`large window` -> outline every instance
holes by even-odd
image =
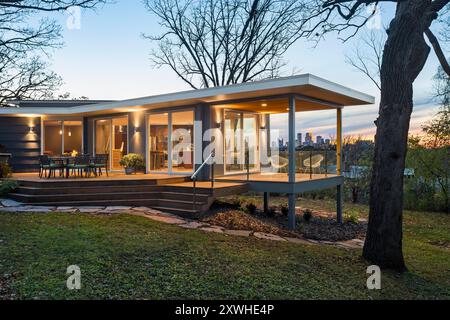
[[[194,111],[183,111],[181,112],[172,112],[172,133],[171,137],[172,143],[172,171],[183,172],[193,172],[193,142],[194,120]]]
[[[148,119],[149,123],[149,141],[150,171],[168,171],[168,131],[169,118],[168,113],[154,114],[150,115]]]
[[[248,160],[249,169],[253,171],[258,168],[258,155],[257,140],[258,136],[257,123],[257,115],[252,113],[239,112],[226,110],[225,113],[225,167],[227,173],[238,173],[247,170],[247,162]]]
[[[148,116],[149,132],[148,144],[149,154],[149,167],[151,172],[186,173],[192,173],[194,166],[194,111],[190,110],[184,111],[177,111],[165,113],[156,113]]]
[[[83,129],[82,125],[82,121],[73,121],[51,120],[44,120],[44,129],[43,154],[51,156],[69,155],[73,156],[82,153],[82,133]]]
[[[121,170],[122,168],[119,163],[122,157],[128,153],[128,117],[120,117],[116,118],[96,120],[95,125],[95,154],[109,154],[110,166],[111,170]]]

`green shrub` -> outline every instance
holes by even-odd
[[[0,178],[9,178],[11,176],[12,172],[12,170],[10,166],[6,163],[0,163]]]
[[[284,205],[281,205],[280,210],[283,216],[288,216],[289,210],[288,206]]]
[[[359,217],[357,213],[353,211],[351,211],[344,214],[344,219],[348,222],[355,223],[356,225],[359,221]]]
[[[19,185],[18,184],[15,180],[9,180],[5,179],[5,180],[0,181],[0,194],[1,196],[5,196],[9,193],[14,191],[14,190],[18,188]]]
[[[228,202],[233,209],[242,209],[243,203],[243,201],[238,197],[234,197],[230,199],[229,202]]]
[[[246,204],[246,212],[253,215],[256,213],[257,207],[255,204],[250,202]]]
[[[312,216],[312,210],[308,209],[304,209],[303,212],[303,217],[304,221],[309,222],[311,220]]]
[[[122,166],[126,168],[132,168],[136,173],[136,171],[145,169],[145,164],[143,156],[139,154],[130,153],[122,157],[122,158],[119,163]]]

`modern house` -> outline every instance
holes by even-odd
[[[218,183],[245,184],[248,190],[266,193],[274,192],[290,194],[291,223],[295,217],[295,195],[302,192],[326,188],[336,188],[339,195],[343,181],[341,170],[342,114],[343,107],[374,104],[374,97],[309,74],[297,76],[233,85],[172,93],[119,101],[11,101],[12,107],[0,108],[0,144],[12,155],[11,164],[15,172],[32,172],[38,170],[38,155],[85,154],[108,154],[110,171],[123,172],[119,162],[122,156],[128,153],[136,153],[145,156],[147,178],[164,176],[189,179],[199,167],[198,181],[209,181],[213,178]],[[302,114],[326,110],[335,116],[334,142],[324,150],[300,154],[294,143],[301,128],[296,127],[296,122],[301,122]],[[271,117],[285,114],[284,124],[281,129],[285,130],[288,147],[283,153],[277,151],[272,135]],[[210,160],[204,164],[212,153],[215,163],[212,177]],[[340,200],[336,211],[340,212]]]

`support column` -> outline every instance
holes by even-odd
[[[269,209],[270,194],[268,192],[264,192],[264,213],[268,213]]]
[[[289,169],[288,173],[289,177],[289,183],[292,190],[294,190],[295,184],[296,163],[295,144],[295,111],[296,113],[295,97],[290,95],[289,100],[289,117],[288,121],[289,137],[288,141],[289,141],[288,147],[289,153]],[[288,201],[289,205],[288,221],[288,225],[290,229],[295,229],[296,225],[295,207],[296,193],[290,193]]]
[[[337,161],[337,175],[342,175],[342,109],[338,108],[337,111],[337,139],[336,143]],[[341,184],[337,186],[336,199],[336,209],[337,219],[338,223],[342,223],[343,205],[343,185]]]
[[[342,173],[342,109],[338,108],[337,111],[337,130],[336,145],[337,165],[336,167],[337,171],[337,175],[341,175]]]
[[[93,138],[89,136],[89,122],[87,117],[83,117],[83,125],[82,144],[83,148],[82,152],[85,154],[90,154],[91,152],[91,150],[89,148],[89,139],[91,139]],[[42,150],[42,154],[43,152],[45,150]],[[43,133],[43,127],[41,130],[42,130]]]
[[[336,201],[336,207],[337,221],[338,223],[342,223],[343,221],[342,216],[343,218],[343,185],[339,185],[337,186]]]

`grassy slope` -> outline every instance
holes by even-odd
[[[365,288],[367,264],[360,257],[360,252],[324,246],[309,246],[266,241],[207,233],[159,223],[140,217],[121,215],[106,217],[88,215],[46,214],[0,214],[0,286],[8,284],[8,294],[14,293],[16,298],[62,298],[66,299],[87,298],[136,298],[140,299],[211,298],[225,299],[248,298],[298,299],[305,298],[334,299],[358,298],[367,299],[390,298],[450,298],[450,253],[448,247],[450,240],[450,217],[442,214],[407,213],[405,221],[405,256],[411,272],[401,275],[383,272],[381,291],[370,291]],[[74,292],[66,289],[65,284],[67,277],[65,270],[71,264],[80,265],[82,272],[82,290]],[[322,208],[328,205],[322,201],[316,203]],[[13,278],[8,278],[8,274],[14,274]]]

